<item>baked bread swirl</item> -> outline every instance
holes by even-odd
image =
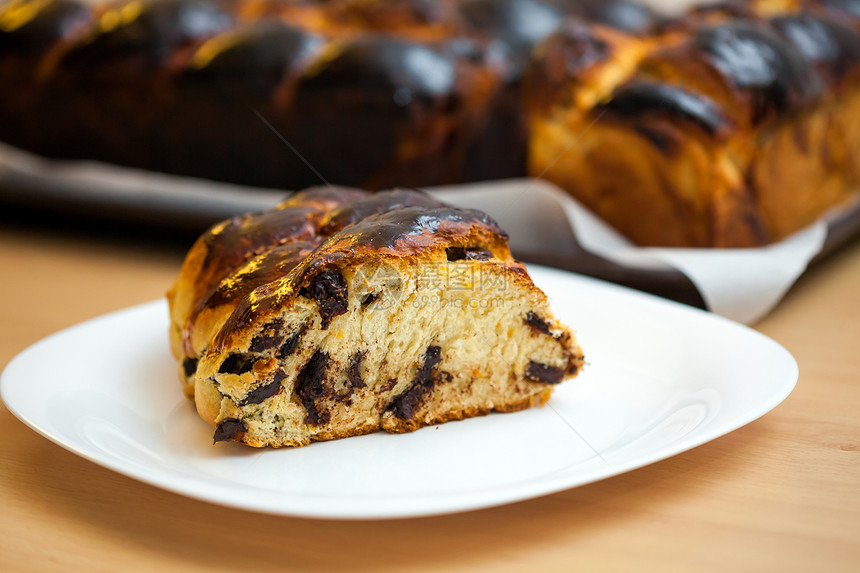
[[[510,256],[506,235],[484,212],[449,208],[419,191],[398,190],[373,194],[351,189],[322,187],[298,193],[268,212],[234,218],[215,226],[194,244],[169,295],[171,313],[171,347],[180,364],[180,379],[202,418],[215,427],[215,441],[233,440],[254,446],[294,446],[377,431],[406,432],[428,425],[497,411],[509,412],[547,401],[555,385],[580,371],[584,358],[570,331],[553,317],[546,296],[533,284],[524,267]]]
[[[52,158],[93,159],[150,170],[280,189],[302,189],[325,181],[368,189],[430,185],[522,175],[525,171],[525,132],[516,94],[519,78],[533,46],[558,27],[566,14],[578,14],[637,30],[651,26],[651,12],[625,1],[576,0],[121,0],[92,7],[77,0],[7,0],[0,8],[0,140]]]
[[[641,245],[712,247],[751,247],[777,241],[811,223],[829,208],[855,197],[860,181],[856,160],[860,155],[860,50],[860,18],[848,8],[858,2],[809,1],[805,2],[736,2],[696,9],[647,38],[635,38],[596,26],[568,25],[542,45],[525,80],[531,132],[528,168],[566,189],[605,220]]]

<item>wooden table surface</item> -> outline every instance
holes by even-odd
[[[0,413],[0,571],[270,571],[315,570],[400,571],[571,570],[596,571],[860,571],[860,242],[854,242],[809,272],[758,329],[784,345],[800,363],[800,380],[792,396],[765,417],[701,447],[633,472],[543,498],[463,514],[407,520],[364,522],[321,521],[262,515],[210,505],[161,490],[104,469],[58,447],[23,425],[4,407]],[[187,243],[136,245],[130,241],[4,224],[0,229],[0,367],[32,343],[57,330],[97,315],[160,297],[177,273]]]

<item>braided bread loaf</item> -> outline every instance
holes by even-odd
[[[794,232],[853,195],[860,178],[854,159],[860,156],[857,83],[860,0],[763,0],[728,2],[665,20],[626,0],[129,0],[90,9],[72,0],[8,0],[0,11],[0,140],[52,157],[94,159],[160,171],[270,187],[298,189],[325,181],[371,189],[439,184],[527,175],[553,180],[634,241],[647,245],[740,247],[766,244]]]
[[[860,171],[860,2],[853,0],[762,0],[722,4],[696,10],[665,24],[659,33],[638,40],[611,30],[571,22],[540,47],[525,81],[531,126],[530,170],[564,187],[604,219],[638,243],[648,245],[740,247],[759,245],[781,239],[817,219],[824,211],[857,195]]]
[[[324,181],[373,189],[437,184],[521,175],[525,172],[525,134],[515,87],[533,45],[559,26],[564,14],[577,13],[636,29],[650,26],[650,13],[630,3],[574,0],[126,0],[90,8],[73,0],[8,0],[0,9],[0,140],[50,157],[93,159],[152,170],[275,188],[301,189]]]
[[[580,369],[584,358],[571,333],[552,317],[545,295],[535,287],[523,266],[511,258],[505,233],[483,212],[449,208],[421,192],[400,190],[372,193],[344,188],[319,187],[298,193],[267,212],[237,217],[215,226],[194,244],[168,297],[171,311],[171,341],[187,396],[194,398],[199,414],[215,427],[215,441],[235,440],[254,446],[293,446],[376,431],[406,432],[428,425],[496,411],[509,412],[547,400],[554,386]]]

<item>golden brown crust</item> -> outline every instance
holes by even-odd
[[[498,404],[491,408],[469,408],[462,410],[453,410],[427,420],[399,420],[395,423],[385,427],[386,431],[394,433],[405,433],[414,431],[423,427],[445,423],[451,421],[457,421],[473,417],[488,415],[492,412],[508,413],[520,411],[539,405],[545,404],[549,399],[552,392],[550,387],[538,394],[512,400],[508,403]]]
[[[453,421],[461,421],[468,418],[490,415],[491,412],[511,413],[545,405],[550,399],[553,389],[547,388],[531,396],[515,398],[509,402],[495,405],[491,407],[474,407],[451,410],[439,415],[425,419],[396,420],[384,426],[384,430],[391,433],[409,433],[425,427],[437,425]],[[368,424],[362,427],[330,430],[315,433],[313,441],[327,441],[370,434],[381,430],[379,424]],[[197,398],[198,414],[213,427],[217,427],[219,418],[220,399]],[[307,444],[278,444],[255,439],[240,431],[234,438],[238,442],[255,447],[289,447]]]
[[[854,160],[860,152],[855,118],[860,117],[855,94],[860,84],[860,21],[844,4],[826,1],[730,3],[696,9],[664,26],[662,31],[648,39],[628,38],[634,47],[625,49],[619,40],[604,41],[608,54],[583,71],[573,65],[565,83],[557,74],[581,46],[592,46],[600,31],[587,30],[588,39],[555,37],[548,42],[533,66],[539,70],[551,67],[556,71],[555,104],[531,112],[530,171],[556,182],[632,240],[643,245],[710,247],[751,247],[777,241],[819,218],[827,209],[848,200],[860,183]],[[634,64],[615,76],[597,101],[581,100],[582,85],[596,85],[592,77],[616,66],[622,54],[634,53]],[[526,91],[546,94],[546,87],[539,74],[527,77]]]
[[[510,413],[520,411],[537,406],[543,406],[549,399],[553,389],[548,389],[537,395],[519,399],[507,404],[498,405],[492,408],[470,408],[463,410],[454,410],[428,420],[400,420],[396,423],[385,427],[385,431],[392,433],[407,433],[415,431],[423,427],[437,425],[453,421],[459,421],[469,418],[489,415],[491,412]],[[362,428],[321,432],[314,437],[314,441],[327,441],[370,434],[379,431],[379,427],[375,425],[369,425]],[[238,435],[237,440],[248,445],[259,447],[272,444],[245,441],[245,435]],[[216,426],[214,419],[207,419],[212,427]]]

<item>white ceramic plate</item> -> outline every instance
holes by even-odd
[[[167,490],[224,505],[269,513],[328,518],[392,518],[447,513],[498,505],[555,492],[629,471],[705,443],[760,417],[781,402],[793,389],[799,371],[788,351],[757,332],[708,313],[565,272],[531,266],[533,280],[551,297],[556,316],[575,328],[589,364],[579,377],[560,386],[547,407],[454,422],[401,435],[380,433],[291,449],[255,449],[232,443],[212,444],[212,429],[198,417],[191,403],[181,394],[167,340],[167,310],[164,301],[155,301],[91,320],[58,333],[28,348],[10,363],[0,378],[0,393],[8,408],[27,425],[61,446],[100,465]]]

